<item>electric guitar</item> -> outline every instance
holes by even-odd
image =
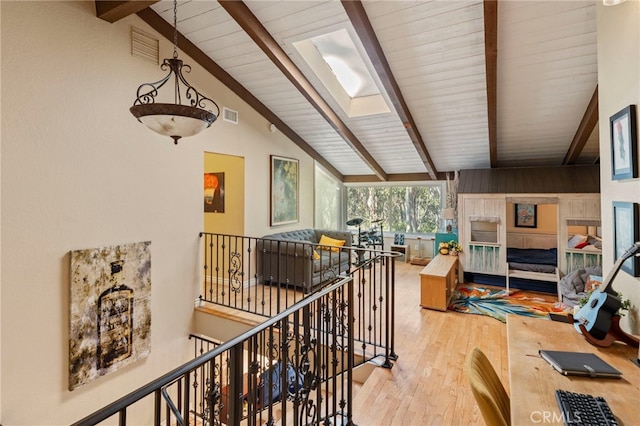
[[[625,261],[640,251],[640,242],[635,242],[616,262],[613,268],[601,286],[595,291],[593,291],[588,301],[577,313],[574,317],[574,326],[578,332],[581,332],[580,325],[583,325],[588,333],[596,339],[602,340],[609,331],[613,315],[618,311],[622,304],[621,300],[613,294],[606,292]]]

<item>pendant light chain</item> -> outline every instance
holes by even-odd
[[[173,58],[176,59],[178,58],[177,49],[178,32],[177,29],[177,0],[174,0],[174,11],[173,9],[174,15],[174,38],[173,43],[174,41],[174,47]]]

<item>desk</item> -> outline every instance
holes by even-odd
[[[637,359],[638,349],[617,342],[609,348],[599,348],[591,345],[569,324],[508,314],[507,319],[507,335],[509,366],[509,381],[511,408],[511,421],[512,425],[535,424],[562,424],[555,396],[555,390],[560,389],[604,397],[621,425],[640,425],[640,369],[629,359]],[[538,356],[538,349],[543,349],[594,353],[623,373],[622,379],[591,379],[586,377],[564,376],[557,372],[544,360]],[[542,418],[546,415],[548,420]]]

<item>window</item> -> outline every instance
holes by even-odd
[[[340,205],[341,195],[341,184],[318,166],[315,166],[315,227],[321,229],[341,229]]]
[[[470,221],[470,228],[471,240],[472,242],[489,243],[498,243],[498,225],[497,221]]]
[[[346,205],[347,219],[360,218],[364,219],[363,226],[377,225],[381,223],[385,232],[420,233],[434,233],[442,226],[442,212],[444,189],[442,182],[429,185],[413,186],[347,186],[346,191]],[[381,219],[381,222],[373,222]]]

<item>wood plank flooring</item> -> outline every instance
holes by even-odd
[[[423,266],[398,263],[396,270],[396,352],[399,357],[392,369],[376,368],[362,386],[358,388],[354,402],[354,423],[360,426],[397,425],[484,425],[464,372],[464,362],[467,352],[476,345],[483,350],[500,376],[508,393],[508,362],[505,324],[486,316],[465,314],[449,311],[444,312],[422,309],[419,305],[420,296],[419,273]]]
[[[486,316],[465,314],[449,311],[444,312],[424,309],[419,306],[420,294],[419,272],[425,267],[396,261],[396,330],[395,351],[399,356],[392,369],[375,368],[364,384],[355,386],[354,411],[353,422],[359,426],[422,425],[484,425],[464,372],[465,355],[476,345],[483,350],[500,376],[507,392],[509,391],[508,374],[508,359],[506,339],[506,324]],[[248,318],[249,314],[230,309],[227,315],[246,318],[250,322],[259,322],[260,318]],[[552,302],[558,299],[553,295],[534,294]],[[200,308],[221,315],[221,307]]]

